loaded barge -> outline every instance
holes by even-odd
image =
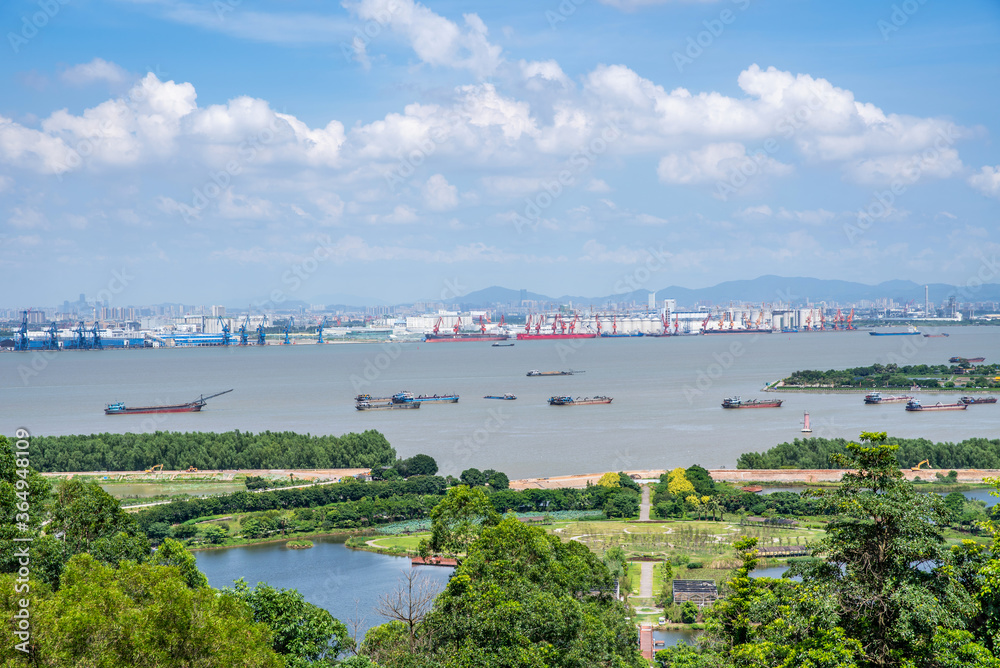
[[[782,406],[783,400],[760,400],[756,399],[750,400],[744,400],[739,396],[723,399],[722,407],[727,409],[750,408],[776,408]]]
[[[883,397],[879,392],[873,392],[866,395],[864,399],[864,404],[876,404],[899,403],[908,402],[914,399],[914,397],[909,395],[892,395]]]
[[[913,399],[906,404],[905,411],[926,411],[949,410],[966,410],[969,405],[965,403],[943,404],[939,402],[935,404],[924,406],[918,399]]]
[[[600,396],[581,398],[575,398],[568,396],[554,396],[547,400],[550,405],[556,406],[573,405],[610,404],[614,400],[610,397]]]
[[[199,412],[206,405],[207,400],[227,393],[234,390],[230,389],[225,391],[214,394],[207,397],[201,396],[196,400],[187,403],[181,404],[157,406],[129,407],[123,402],[117,402],[106,405],[105,411],[105,415],[164,413]]]

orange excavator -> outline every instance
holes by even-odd
[[[928,460],[923,460],[915,466],[910,469],[912,471],[920,471],[923,464],[927,464],[928,468],[932,468]]]

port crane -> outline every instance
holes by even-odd
[[[291,328],[294,324],[294,316],[290,315],[286,323],[284,331],[284,336],[283,345],[287,345],[291,344],[289,335],[290,335]]]
[[[249,323],[250,313],[249,310],[241,324],[238,331],[239,337],[239,345],[244,346],[248,345],[248,340],[247,327]]]
[[[217,316],[218,323],[220,326],[220,330],[222,334],[222,345],[227,347],[230,343],[230,326],[228,320],[223,320],[222,316]]]
[[[46,347],[50,350],[59,350],[58,339],[58,329],[55,322],[51,322],[49,329],[46,332],[48,336],[46,343]]]
[[[703,334],[707,331],[707,327],[711,317],[710,313],[706,313],[706,316],[701,325],[701,330]]]
[[[28,349],[28,315],[29,311],[22,311],[22,322],[16,334],[17,337],[15,341],[15,350],[24,351]]]
[[[675,337],[678,333],[679,325],[679,316],[675,314],[674,327],[674,333]]]
[[[79,321],[78,327],[75,331],[76,337],[76,345],[77,349],[83,350],[88,348],[88,344],[86,338],[86,332],[83,321]]]
[[[103,349],[102,343],[99,330],[100,322],[96,320],[90,332],[92,335],[92,345],[93,349],[99,350]]]
[[[460,330],[461,322],[461,317],[459,316],[456,321],[456,322],[453,327],[453,333],[456,337],[457,336]]]
[[[323,329],[326,324],[326,316],[323,316],[318,325],[317,330],[317,344],[324,344],[323,333]]]
[[[853,324],[854,308],[852,307],[848,317],[847,322],[846,329],[850,330],[854,330]]]
[[[265,326],[267,322],[267,317],[265,313],[262,317],[261,322],[256,329],[257,339],[257,345],[262,346],[266,344],[266,335]]]

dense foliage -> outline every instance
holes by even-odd
[[[394,464],[396,452],[380,432],[368,430],[360,434],[350,433],[340,437],[266,431],[258,434],[236,431],[221,433],[195,432],[157,432],[150,434],[109,434],[54,436],[37,436],[32,438],[31,465],[39,471],[127,471],[142,470],[160,464],[167,470],[184,470],[191,466],[201,469],[335,468],[367,468]]]
[[[887,445],[885,433],[866,433],[834,458],[837,468],[851,469],[836,491],[822,493],[817,502],[820,511],[832,515],[825,537],[812,550],[817,559],[796,562],[787,575],[801,575],[801,581],[750,577],[757,564],[756,538],[743,538],[734,545],[742,564],[725,588],[726,597],[715,604],[708,616],[708,630],[699,647],[673,647],[656,653],[659,666],[698,668],[828,667],[833,668],[938,668],[966,666],[998,668],[1000,662],[994,655],[1000,635],[997,619],[1000,564],[990,549],[969,540],[948,549],[941,534],[951,512],[938,495],[920,493],[900,474],[894,445]]]
[[[907,388],[916,383],[925,388],[940,387],[942,378],[957,374],[970,375],[970,386],[993,387],[999,385],[992,379],[1000,373],[1000,365],[982,365],[973,367],[967,363],[957,365],[919,365],[875,364],[870,366],[836,370],[804,370],[796,371],[782,381],[785,386],[802,386],[881,388]]]
[[[18,651],[7,623],[0,649],[0,662],[4,665],[69,666],[99,666],[109,668],[150,668],[168,666],[197,666],[207,668],[237,666],[279,668],[286,664],[271,647],[271,631],[263,624],[254,623],[249,606],[236,598],[205,587],[191,589],[176,568],[127,561],[115,568],[102,564],[86,553],[70,559],[57,592],[33,580],[30,584],[30,655]],[[15,593],[15,575],[0,575],[0,614],[6,620],[12,620],[24,593]]]
[[[1000,439],[971,438],[958,443],[935,443],[923,438],[911,439],[890,439],[899,446],[894,455],[900,468],[909,468],[926,459],[932,468],[943,469],[982,468],[991,469],[1000,468]],[[821,469],[837,468],[831,461],[831,457],[836,454],[843,455],[847,453],[848,440],[813,437],[794,440],[780,444],[762,453],[745,453],[738,458],[737,467],[741,469],[771,469],[788,468]]]
[[[645,666],[638,652],[636,628],[627,619],[624,604],[615,600],[611,573],[589,549],[575,541],[565,541],[509,517],[492,527],[484,528],[479,538],[469,546],[469,553],[423,623],[422,636],[426,640],[415,656],[382,663],[387,668],[430,665],[443,667],[498,666],[528,668],[602,666],[625,668]]]

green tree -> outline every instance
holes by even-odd
[[[949,564],[940,529],[948,520],[948,511],[938,495],[918,493],[903,477],[895,457],[897,446],[886,444],[886,433],[862,433],[860,442],[846,445],[847,455],[834,455],[834,463],[840,468],[854,470],[844,474],[838,491],[823,497],[823,507],[836,513],[828,524],[826,537],[818,543],[813,553],[825,556],[825,561],[810,562],[797,568],[806,579],[822,584],[838,606],[839,625],[862,645],[865,662],[873,666],[900,665],[925,653],[938,627],[949,629],[961,628],[976,612],[976,602],[956,578]]]
[[[609,496],[605,504],[604,511],[608,518],[620,517],[625,518],[632,517],[638,514],[639,510],[639,499],[636,493],[631,490],[622,490]]]
[[[72,556],[65,568],[59,590],[55,593],[38,581],[31,581],[31,627],[30,666],[98,666],[109,668],[157,668],[165,666],[197,666],[205,668],[239,666],[278,668],[284,663],[270,647],[272,634],[266,626],[254,623],[247,604],[208,588],[190,589],[175,568],[123,561],[117,569],[101,564],[88,554]],[[18,600],[23,594],[15,594],[13,574],[0,576],[0,612],[4,619],[13,619]],[[14,642],[4,642],[0,648],[0,663],[7,666],[22,665],[24,654],[14,648]]]
[[[152,556],[150,562],[155,565],[170,566],[175,567],[184,581],[190,588],[201,588],[209,586],[206,576],[198,569],[194,555],[179,542],[167,537]]]
[[[696,493],[700,496],[711,496],[715,494],[715,483],[706,469],[697,465],[693,465],[685,470],[685,477],[692,485]]]
[[[692,624],[696,622],[699,610],[697,605],[691,601],[685,601],[681,607],[681,621],[686,624]]]
[[[242,578],[234,583],[234,588],[222,590],[248,605],[252,611],[254,621],[265,624],[273,632],[271,646],[278,653],[286,657],[286,667],[304,667],[325,657],[335,658],[348,646],[349,638],[347,627],[325,610],[305,601],[301,593],[293,589],[276,589],[264,583],[258,583],[252,590]]]
[[[493,490],[497,491],[501,490],[505,490],[509,488],[509,478],[504,472],[494,471],[487,481],[487,485]]]
[[[223,528],[216,524],[207,524],[200,528],[201,535],[205,541],[211,544],[219,544],[225,541],[228,536],[228,532]]]
[[[449,489],[447,495],[431,510],[432,527],[431,548],[437,552],[446,551],[456,554],[464,554],[469,544],[477,537],[484,526],[494,525],[501,519],[486,494],[481,488],[470,488],[464,484]]]
[[[598,486],[610,488],[621,488],[621,480],[619,474],[615,472],[607,472],[601,476],[597,483]]]
[[[424,623],[433,646],[433,655],[443,668],[490,666],[516,668],[614,666],[620,668],[646,666],[638,653],[636,628],[627,620],[625,606],[614,598],[611,573],[587,547],[575,541],[563,541],[536,527],[529,527],[509,516],[496,525],[484,529],[479,539],[469,546],[469,553],[435,603]]]
[[[460,476],[462,483],[471,487],[476,487],[486,485],[487,479],[483,472],[475,468],[470,468],[463,471]]]
[[[406,471],[406,477],[415,476],[432,476],[437,474],[438,470],[438,466],[435,460],[430,456],[423,454],[417,454],[407,460]]]

